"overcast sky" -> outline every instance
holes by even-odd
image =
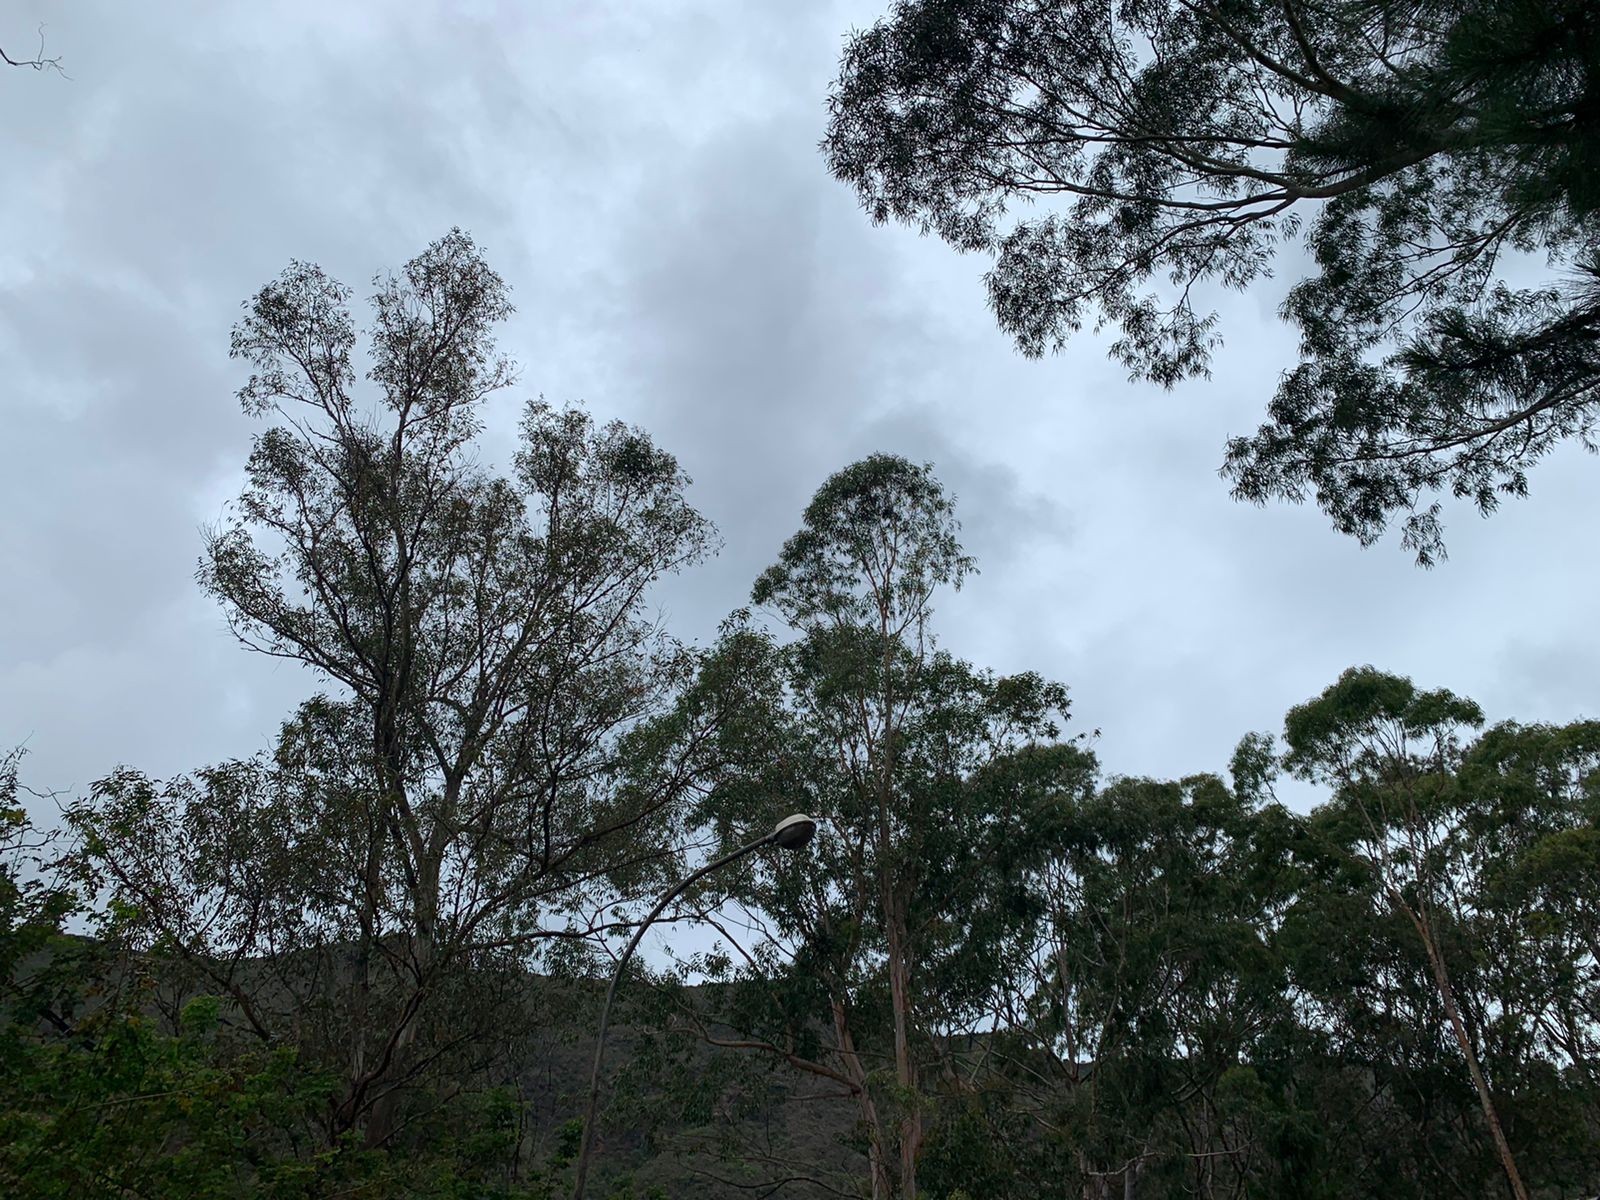
[[[505,462],[521,401],[535,393],[643,424],[694,476],[693,501],[720,526],[724,552],[661,595],[678,633],[702,641],[747,594],[827,474],[875,449],[932,461],[952,491],[981,572],[936,618],[948,648],[998,670],[1036,669],[1070,685],[1075,728],[1102,730],[1098,751],[1111,772],[1168,775],[1222,768],[1241,733],[1267,729],[1351,664],[1369,663],[1477,698],[1494,720],[1600,716],[1593,525],[1600,482],[1595,460],[1571,448],[1532,473],[1532,495],[1487,521],[1451,508],[1448,562],[1423,573],[1394,540],[1363,551],[1312,509],[1236,505],[1216,473],[1226,436],[1253,430],[1294,343],[1273,315],[1286,281],[1218,298],[1226,344],[1211,380],[1168,393],[1127,382],[1089,335],[1056,359],[1026,362],[995,329],[980,286],[984,263],[898,228],[873,228],[818,156],[826,94],[846,30],[871,22],[882,3],[796,3],[254,3],[10,0],[0,16],[0,46],[31,52],[38,22],[71,78],[0,68],[0,492],[0,744],[28,743],[27,782],[73,792],[124,762],[160,776],[263,748],[313,678],[238,650],[192,579],[202,527],[236,491],[253,430],[232,399],[243,374],[226,349],[240,303],[294,258],[316,261],[359,291],[456,224],[471,232],[512,288],[518,309],[501,342],[522,364],[521,384],[493,406],[487,456]]]

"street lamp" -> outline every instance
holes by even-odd
[[[695,882],[721,868],[765,846],[774,845],[786,850],[798,849],[810,841],[817,829],[817,820],[804,814],[794,814],[783,819],[767,834],[694,871],[662,896],[646,918],[636,929],[619,960],[610,982],[599,1022],[587,1104],[576,1167],[573,1200],[583,1200],[597,1114],[602,1060],[611,1006],[624,970],[645,931],[673,900]]]

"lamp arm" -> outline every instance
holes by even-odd
[[[728,864],[773,842],[776,832],[769,833],[695,870],[661,897],[645,919],[636,928],[619,959],[608,988],[598,1028],[586,1111],[583,1123],[575,1175],[573,1200],[583,1200],[598,1107],[602,1061],[611,1007],[625,968],[645,932],[670,903],[697,881]]]

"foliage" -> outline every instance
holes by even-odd
[[[342,1081],[324,1133],[333,1142],[354,1131],[376,1149],[490,1069],[516,1070],[517,1040],[490,1054],[499,1033],[541,1020],[526,1007],[526,972],[553,942],[578,939],[602,923],[619,890],[649,886],[675,863],[659,839],[696,778],[696,725],[717,717],[682,701],[695,662],[646,608],[650,586],[706,554],[712,531],[684,499],[688,478],[642,431],[537,402],[526,405],[512,478],[490,474],[476,458],[485,402],[514,378],[492,335],[511,310],[506,288],[467,236],[454,230],[393,275],[376,280],[366,389],[358,386],[349,291],[312,265],[297,263],[245,305],[231,348],[253,371],[238,396],[248,414],[275,419],[254,441],[241,496],[207,538],[198,576],[244,647],[309,667],[326,688],[285,721],[274,752],[162,782],[125,768],[100,781],[67,817],[82,846],[82,879],[113,906],[102,935],[123,949],[170,957],[169,987],[221,994],[230,1028],[263,1047],[290,1045]],[[682,751],[663,760],[652,748],[665,741]]]
[[[704,535],[671,462],[639,434],[535,406],[525,426],[520,485],[488,479],[466,460],[471,418],[363,442],[366,420],[330,401],[319,425],[262,435],[241,522],[216,535],[205,574],[255,645],[313,663],[341,690],[300,705],[270,753],[159,782],[124,768],[67,809],[67,830],[43,835],[28,822],[16,751],[0,762],[0,1189],[22,1196],[551,1200],[568,1192],[597,991],[590,952],[651,887],[800,809],[822,819],[810,846],[746,856],[690,889],[672,918],[705,922],[719,942],[652,987],[624,988],[603,1183],[614,1200],[684,1194],[1108,1200],[1421,1200],[1441,1195],[1579,1200],[1600,1183],[1600,722],[1490,726],[1472,700],[1361,666],[1286,715],[1282,739],[1246,734],[1222,775],[1104,778],[1082,738],[1063,738],[1067,691],[1031,672],[1002,676],[955,658],[934,637],[933,600],[971,575],[951,501],[928,467],[877,454],[828,479],[754,595],[774,622],[736,612],[708,652],[682,652],[638,612],[643,587]],[[453,277],[467,246],[450,241],[407,278],[461,304],[494,288]],[[461,397],[492,359],[480,346],[420,375]],[[336,348],[339,320],[300,273],[293,305]],[[1282,771],[1324,790],[1309,813],[1290,812],[1273,795]],[[414,382],[425,424],[448,404]]]
[[[767,1142],[727,1138],[720,1152],[747,1165],[747,1186],[786,1172],[823,1181],[814,1152],[772,1143],[772,1111],[830,1095],[855,1107],[856,1185],[864,1196],[908,1196],[906,1175],[874,1158],[875,1136],[900,1149],[908,1111],[917,1121],[916,1189],[928,1197],[1277,1197],[1588,1196],[1599,1183],[1600,931],[1591,899],[1600,880],[1600,728],[1590,721],[1558,727],[1503,724],[1471,737],[1483,716],[1470,700],[1361,667],[1287,715],[1282,753],[1262,734],[1245,737],[1233,759],[1233,787],[1218,777],[1100,780],[1090,758],[1070,744],[1024,750],[1019,758],[1074,767],[1036,776],[1041,803],[1011,878],[1030,918],[1006,925],[1004,894],[941,876],[916,905],[957,924],[956,944],[978,953],[948,958],[938,938],[918,943],[909,1011],[917,1074],[908,1088],[893,1075],[894,1001],[885,936],[870,901],[848,914],[849,818],[818,840],[813,873],[773,860],[728,887],[773,941],[756,949],[737,925],[719,924],[733,956],[696,964],[729,980],[680,1001],[678,1021],[729,1053],[702,1102],[719,1095],[765,1096]],[[764,782],[744,792],[733,775],[714,797],[738,815],[783,786],[821,807],[829,793],[804,789],[797,721],[785,737],[748,746]],[[1271,798],[1271,778],[1285,769],[1331,789],[1310,814],[1293,813]],[[921,819],[969,837],[960,809],[939,809]],[[904,858],[883,858],[874,878],[901,880],[912,874]],[[998,864],[966,860],[953,872],[1006,878]],[[931,833],[902,839],[927,853],[947,844]],[[776,663],[806,644],[760,643]],[[862,1088],[851,1089],[851,1055],[862,1061]],[[828,1069],[838,1087],[808,1089]]]
[[[1583,1197],[1600,1181],[1600,1093],[1594,1086],[1597,948],[1587,904],[1567,889],[1594,882],[1596,727],[1589,721],[1558,728],[1499,725],[1469,743],[1462,733],[1483,719],[1471,701],[1361,667],[1288,715],[1281,757],[1261,735],[1246,737],[1234,759],[1238,790],[1208,775],[1178,783],[1115,779],[1075,807],[1065,848],[1041,883],[1054,902],[1032,965],[995,1019],[985,1061],[999,1066],[952,1116],[963,1152],[937,1155],[941,1185],[979,1195],[1032,1195],[1048,1179],[1073,1196],[1429,1197],[1506,1195]],[[1303,817],[1264,797],[1260,783],[1279,765],[1333,786],[1328,800]],[[1538,901],[1511,880],[1549,880]],[[981,1150],[998,1139],[1019,1152],[998,1160]],[[1033,1115],[1031,1134],[1016,1133],[1017,1113]]]
[[[269,1044],[230,1036],[235,1007],[223,997],[195,993],[173,1008],[173,963],[158,955],[129,955],[113,942],[69,934],[65,924],[94,913],[69,883],[73,865],[54,836],[35,829],[16,805],[18,752],[11,753],[0,776],[5,822],[0,858],[0,1191],[22,1198],[161,1197],[248,1197],[254,1200],[306,1200],[327,1195],[369,1200],[400,1194],[440,1200],[549,1200],[562,1193],[572,1131],[532,1170],[518,1160],[525,1115],[516,1097],[503,1086],[470,1093],[446,1114],[434,1113],[427,1133],[399,1150],[365,1150],[355,1136],[326,1137],[328,1117],[344,1086],[338,1072],[320,1067],[286,1037]]]
[[[797,808],[821,817],[826,832],[806,851],[803,868],[777,858],[753,863],[716,884],[762,918],[738,960],[696,963],[722,982],[705,1007],[686,1006],[686,1019],[708,1039],[767,1054],[851,1101],[874,1196],[915,1195],[924,1134],[924,1077],[939,1070],[950,1038],[986,1018],[990,991],[1041,914],[1027,886],[1029,866],[1049,852],[1056,796],[1092,769],[1087,754],[1054,740],[1067,706],[1065,689],[1030,673],[1001,678],[939,650],[929,624],[938,588],[959,586],[973,564],[959,544],[953,505],[927,467],[880,453],[843,469],[823,483],[776,563],[757,580],[752,598],[784,618],[788,641],[736,615],[708,669],[742,697],[719,734],[725,763],[702,809],[723,844],[734,844],[749,825]],[[731,1037],[713,1031],[712,1021],[737,1030]]]
[[[1595,414],[1600,297],[1595,172],[1600,153],[1593,113],[1600,52],[1594,7],[1580,0],[1545,3],[1256,0],[1067,0],[899,0],[884,21],[850,38],[833,95],[825,150],[834,173],[854,185],[874,220],[899,219],[994,259],[987,290],[1000,323],[1029,355],[1059,347],[1086,323],[1120,330],[1110,352],[1135,376],[1168,385],[1206,370],[1219,336],[1216,317],[1196,306],[1196,290],[1208,279],[1240,290],[1269,275],[1281,249],[1302,239],[1312,263],[1282,307],[1300,333],[1300,361],[1284,375],[1259,432],[1230,441],[1225,471],[1241,499],[1314,498],[1341,531],[1372,543],[1395,518],[1423,564],[1443,554],[1439,506],[1427,497],[1442,488],[1491,512],[1503,496],[1526,493],[1528,466],[1567,438],[1590,444]]]

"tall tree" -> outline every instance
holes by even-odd
[[[1300,361],[1284,375],[1257,434],[1230,440],[1224,472],[1243,500],[1314,498],[1340,530],[1370,544],[1401,517],[1404,543],[1427,565],[1443,552],[1439,505],[1429,495],[1444,488],[1490,512],[1502,496],[1524,494],[1530,464],[1568,438],[1590,444],[1600,390],[1600,258],[1596,258],[1600,16],[1586,0],[1450,0],[1446,2],[1261,0],[898,0],[889,18],[850,39],[833,93],[825,148],[832,171],[855,187],[874,220],[899,219],[994,259],[987,290],[1000,323],[1029,355],[1059,347],[1086,323],[1120,329],[1110,351],[1134,376],[1167,385],[1205,371],[1218,338],[1216,318],[1197,305],[1196,289],[1208,280],[1241,289],[1269,274],[1280,246],[1303,237],[1313,268],[1291,288],[1282,313],[1300,332]]]
[[[719,668],[743,687],[742,718],[722,728],[725,766],[703,809],[723,841],[738,838],[752,816],[794,806],[821,816],[826,825],[802,866],[755,862],[724,883],[747,909],[764,915],[771,942],[724,933],[743,952],[728,1008],[715,1014],[741,1033],[711,1039],[768,1054],[851,1098],[865,1134],[870,1193],[877,1199],[915,1198],[927,1119],[925,1095],[943,1086],[950,1037],[987,1015],[987,992],[1020,948],[1038,912],[1026,890],[1027,864],[1044,854],[1056,796],[1083,773],[1086,756],[1070,745],[1052,745],[1067,706],[1065,689],[1030,673],[1000,678],[938,650],[929,625],[938,589],[958,586],[973,564],[959,545],[952,504],[928,467],[880,453],[845,468],[823,483],[776,564],[757,581],[753,598],[783,617],[788,640],[738,622],[723,643]]]
[[[1474,958],[1482,973],[1484,1024],[1490,1031],[1489,1052],[1505,1072],[1526,1081],[1539,1063],[1552,1064],[1593,1101],[1600,1100],[1600,899],[1600,721],[1579,721],[1563,726],[1502,724],[1488,731],[1466,752],[1459,775],[1462,793],[1455,844],[1474,921],[1474,939],[1487,951]]]
[[[1514,1196],[1526,1200],[1530,1194],[1506,1133],[1493,1088],[1482,1063],[1482,1033],[1472,1028],[1462,1000],[1458,969],[1447,952],[1449,930],[1467,915],[1460,872],[1452,869],[1452,844],[1462,730],[1482,725],[1482,711],[1474,704],[1447,691],[1421,692],[1405,679],[1364,668],[1350,670],[1315,700],[1293,709],[1286,718],[1287,765],[1303,778],[1331,783],[1336,789],[1335,803],[1322,814],[1324,820],[1344,826],[1346,840],[1360,868],[1367,873],[1389,909],[1415,932],[1439,1004],[1478,1099],[1488,1133]]]
[[[285,726],[273,758],[230,764],[161,786],[126,770],[107,779],[74,815],[97,868],[124,904],[130,936],[181,953],[262,1040],[287,1036],[334,994],[345,1076],[331,1131],[359,1128],[374,1147],[391,1137],[402,1093],[439,1050],[463,1037],[462,1022],[503,967],[523,967],[541,940],[583,930],[610,893],[592,894],[605,877],[662,861],[652,835],[691,779],[695,719],[677,704],[693,663],[645,608],[649,586],[704,554],[711,531],[683,498],[687,480],[674,460],[637,430],[530,403],[512,478],[495,477],[476,464],[483,401],[513,380],[492,333],[511,310],[505,286],[467,236],[455,230],[376,287],[368,391],[356,388],[349,292],[313,266],[297,263],[247,304],[232,347],[254,370],[239,396],[247,412],[279,420],[255,439],[244,490],[227,521],[209,534],[199,576],[247,648],[309,666],[332,690],[306,703]],[[686,749],[676,757],[644,753],[660,737]],[[647,758],[661,769],[646,778],[629,766]]]
[[[1275,942],[1284,902],[1293,892],[1294,818],[1275,804],[1261,804],[1206,774],[1176,782],[1125,778],[1062,800],[1064,834],[1035,877],[1047,914],[1024,967],[997,988],[990,1051],[995,1086],[1008,1109],[1027,1118],[1032,1137],[1014,1139],[1044,1153],[1049,1173],[1084,1200],[1142,1196],[1240,1194],[1254,1178],[1293,1179],[1298,1168],[1292,1139],[1283,1136],[1285,1100],[1273,1077],[1277,1048],[1294,1025]],[[993,1186],[979,1194],[1027,1195],[1032,1176],[1022,1153],[1009,1188]]]

